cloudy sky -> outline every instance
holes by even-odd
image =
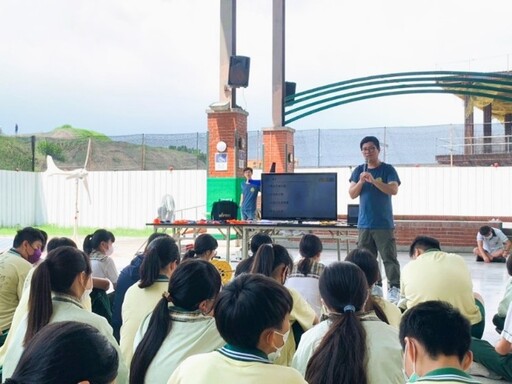
[[[218,99],[219,45],[219,0],[0,0],[0,80],[0,126],[5,134],[13,134],[16,123],[21,133],[47,132],[64,123],[113,135],[118,134],[203,132],[207,130],[205,109]],[[464,1],[460,0],[366,0],[354,1],[330,0],[288,0],[286,27],[286,79],[297,83],[297,92],[356,77],[404,71],[441,70],[504,71],[512,67],[510,22],[511,0]],[[462,102],[451,94],[379,98],[331,109],[291,124],[296,129],[331,129],[463,123]],[[238,103],[249,112],[249,130],[257,130],[271,126],[271,40],[272,0],[238,0],[237,54],[252,57],[249,88],[237,92]]]

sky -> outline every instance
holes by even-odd
[[[20,134],[46,132],[66,124],[111,135],[201,132],[207,132],[207,107],[219,99],[220,1],[214,0],[1,0],[0,5],[0,127],[4,134],[13,134],[16,123]],[[353,1],[331,0],[287,0],[286,5],[286,80],[297,82],[297,92],[357,77],[397,72],[425,70],[503,71],[512,66],[511,34],[509,17],[512,7],[510,0],[428,0],[367,0]],[[452,95],[410,95],[373,99],[327,110],[292,123],[291,127],[297,129],[335,129],[431,125],[463,123],[463,101]],[[248,130],[258,130],[272,126],[271,94],[272,0],[237,0],[237,54],[251,57],[249,87],[237,91],[237,103],[249,112]],[[481,122],[481,113],[475,113],[475,122]]]

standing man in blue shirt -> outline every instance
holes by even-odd
[[[350,178],[349,196],[353,199],[360,197],[360,205],[358,221],[359,236],[358,241],[358,247],[369,249],[377,258],[377,252],[381,254],[388,282],[388,300],[396,304],[400,297],[400,265],[397,259],[397,255],[391,197],[397,194],[400,183],[399,177],[394,167],[379,160],[380,146],[379,140],[373,136],[367,136],[360,141],[360,148],[366,163],[356,167]]]
[[[256,217],[256,209],[257,197],[260,190],[261,182],[257,180],[252,180],[253,170],[251,167],[246,167],[243,172],[246,179],[241,185],[241,189],[242,191],[240,203],[242,218],[244,220],[254,220]]]

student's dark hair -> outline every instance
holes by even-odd
[[[216,298],[221,288],[221,278],[219,273],[212,263],[202,260],[185,260],[175,270],[170,278],[167,297],[162,297],[153,311],[146,333],[137,347],[131,362],[130,375],[130,384],[143,383],[148,368],[163,342],[172,329],[172,322],[169,315],[169,301],[175,306],[188,311],[196,311],[202,301]]]
[[[91,273],[91,267],[89,257],[83,252],[73,247],[67,246],[63,246],[57,248],[50,252],[42,263],[36,268],[31,281],[28,309],[27,328],[23,344],[27,344],[41,328],[48,324],[53,312],[52,301],[52,292],[70,294],[70,289],[77,275],[83,272],[89,277]]]
[[[347,384],[357,383],[362,384],[368,384],[368,379],[366,368],[366,333],[358,316],[358,312],[363,311],[365,302],[368,295],[368,285],[363,271],[355,264],[348,262],[336,262],[326,267],[319,280],[319,286],[321,297],[329,309],[335,312],[330,314],[332,322],[328,331],[308,362],[305,377],[306,381],[311,384],[332,384],[336,383]]]
[[[268,328],[281,329],[286,315],[292,311],[293,300],[288,290],[273,279],[259,274],[242,274],[225,286],[219,296],[215,308],[215,319],[218,331],[226,342],[235,346],[245,348],[256,348],[262,332]]]
[[[169,234],[161,232],[153,232],[148,238],[145,245],[144,252],[145,252],[153,240],[154,240],[160,237],[170,237]]]
[[[484,226],[480,227],[479,232],[482,236],[487,236],[492,233],[494,237],[495,234],[494,229],[492,227],[485,225],[487,226]]]
[[[102,242],[106,242],[110,241],[115,242],[115,237],[112,232],[108,231],[104,229],[98,229],[92,234],[87,235],[84,240],[83,245],[83,249],[88,255],[94,250],[98,249],[101,243]]]
[[[262,244],[272,244],[272,238],[267,234],[263,233],[259,232],[261,233],[257,233],[251,238],[250,247],[250,248],[252,255],[255,255],[257,251]]]
[[[352,262],[361,268],[366,277],[369,289],[380,279],[380,272],[378,262],[376,258],[372,252],[363,248],[356,248],[349,253],[345,259],[345,261]],[[370,294],[366,303],[365,311],[374,311],[378,318],[389,325],[389,321],[381,306],[375,301],[374,297]]]
[[[440,242],[436,239],[431,237],[421,235],[416,237],[410,247],[409,253],[410,257],[414,257],[415,249],[421,249],[425,251],[425,250],[432,249],[432,248],[441,250]]]
[[[180,259],[180,254],[179,249],[174,239],[170,237],[159,237],[151,242],[145,251],[143,260],[140,269],[140,283],[138,284],[139,288],[145,288],[154,284],[160,274],[160,270],[173,262],[177,262],[179,265]]]
[[[363,138],[360,143],[360,149],[362,150],[363,145],[366,143],[370,142],[374,144],[378,151],[379,150],[380,152],[380,143],[378,139],[374,136],[367,136]]]
[[[310,273],[313,262],[312,258],[322,252],[323,248],[322,242],[319,237],[313,234],[305,234],[301,239],[299,245],[299,252],[302,257],[298,264],[298,271],[306,276]]]
[[[99,330],[92,326],[81,322],[67,321],[50,324],[43,328],[27,345],[11,378],[6,380],[5,383],[18,384],[28,384],[32,383],[45,384],[52,384],[56,382],[64,384],[75,384],[82,381],[88,381],[95,384],[104,384],[111,383],[117,375],[119,360],[118,352],[114,347]]]
[[[243,170],[243,172],[249,171],[253,172],[253,168],[249,167],[245,167]]]
[[[183,259],[188,259],[195,258],[200,255],[202,255],[208,251],[215,251],[218,247],[218,243],[216,239],[211,235],[206,233],[200,235],[195,239],[194,244],[194,249],[188,251],[184,254]]]
[[[31,244],[36,241],[41,241],[44,247],[45,243],[46,245],[46,240],[44,236],[41,231],[35,228],[31,227],[25,227],[24,229],[18,230],[14,238],[13,243],[13,248],[17,248],[21,246],[21,245],[25,240]]]
[[[47,251],[50,252],[55,249],[62,246],[70,246],[76,248],[77,248],[77,246],[75,242],[71,239],[66,237],[53,237],[47,244]]]
[[[405,348],[405,337],[411,337],[418,341],[425,349],[428,355],[432,359],[437,359],[440,355],[449,356],[457,356],[460,362],[462,362],[470,348],[471,340],[471,324],[459,311],[447,302],[439,301],[427,301],[416,305],[404,313],[401,320],[399,332],[399,337],[402,347]]]
[[[250,272],[251,273],[259,273],[272,278],[273,273],[278,266],[282,264],[291,269],[293,265],[293,261],[285,247],[277,244],[264,244],[259,247],[259,249],[253,257],[254,258]]]
[[[44,252],[45,248],[46,248],[48,239],[48,235],[47,232],[41,229],[39,229],[42,235],[44,240],[42,244],[41,251],[42,252]]]

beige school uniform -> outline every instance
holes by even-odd
[[[105,318],[90,312],[84,309],[79,301],[72,297],[67,295],[55,294],[52,300],[53,306],[53,312],[51,317],[49,323],[53,323],[65,321],[75,321],[91,325],[100,331],[115,348],[119,354],[121,353],[117,342],[113,336],[113,330]],[[3,369],[3,380],[11,377],[20,358],[24,350],[23,343],[27,327],[27,317],[25,317],[20,324],[14,335],[10,346],[6,354]],[[115,382],[118,384],[123,384],[128,383],[128,369],[121,358],[119,362],[118,375]]]
[[[123,323],[120,332],[120,346],[125,363],[129,368],[134,350],[134,341],[137,330],[146,316],[153,311],[159,300],[162,299],[162,293],[168,290],[168,277],[161,276],[151,286],[144,288],[139,288],[138,284],[132,285],[126,292],[122,307],[122,319]]]
[[[150,384],[165,384],[179,364],[187,358],[194,355],[202,353],[211,352],[223,346],[225,342],[220,335],[216,327],[215,320],[213,317],[204,315],[199,311],[194,311],[190,312],[171,306],[169,308],[169,316],[171,317],[172,327],[170,332],[164,340],[160,348],[149,366],[145,376],[145,383]],[[139,328],[135,337],[134,346],[135,351],[147,330],[152,314],[149,314],[144,320]]]

